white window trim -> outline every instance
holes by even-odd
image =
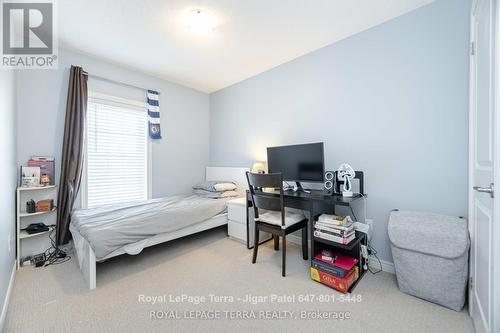
[[[138,101],[114,96],[90,91],[88,93],[88,101],[92,100],[97,102],[101,101],[107,103],[116,104],[129,107],[133,106],[142,109],[147,113],[147,103],[143,103]],[[148,199],[152,199],[152,143],[148,132],[148,138],[146,150],[147,158],[146,156],[147,170],[147,195]],[[87,203],[87,180],[88,176],[87,161],[85,157],[82,173],[79,195],[80,193],[80,204],[82,208],[88,208]],[[87,134],[85,130],[84,135],[84,151],[86,151]]]

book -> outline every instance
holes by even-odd
[[[350,216],[342,216],[331,214],[322,214],[318,217],[318,221],[330,224],[342,226],[347,224],[352,223]]]
[[[333,214],[321,214],[319,217],[320,220],[333,221],[342,222],[346,221],[346,216],[337,215]]]
[[[311,278],[315,281],[319,282],[335,289],[346,294],[349,289],[359,277],[359,269],[356,265],[345,277],[341,278],[328,273],[317,269],[313,267],[310,268],[310,272]]]
[[[341,237],[326,233],[323,232],[318,230],[314,230],[314,236],[320,238],[324,239],[341,244],[346,245],[350,243],[351,241],[355,239],[355,233],[354,233],[347,237]]]
[[[19,184],[23,187],[35,187],[40,186],[40,167],[36,166],[37,167],[23,166],[21,168],[21,184]]]
[[[346,231],[354,230],[355,228],[354,224],[350,224],[342,226],[338,225],[334,225],[318,221],[316,223],[315,221],[315,226],[319,226],[323,227],[328,228],[339,230]]]
[[[341,222],[333,220],[323,219],[318,218],[318,222],[320,222],[328,225],[337,226],[343,226],[347,224],[349,224],[349,222]]]
[[[343,236],[349,235],[355,232],[355,230],[356,229],[352,228],[348,230],[345,230],[334,228],[327,227],[323,225],[319,224],[317,224],[313,227],[316,229],[320,230],[337,235],[341,237],[345,237]]]
[[[338,234],[327,230],[317,229],[318,228],[314,229],[322,233],[336,237],[345,239],[349,239],[354,235],[355,237],[355,231],[350,232],[349,234],[341,235]]]
[[[336,253],[333,254],[334,258],[335,256],[335,261],[326,261],[322,259],[322,257],[321,253],[319,253],[314,256],[314,259],[324,262],[330,265],[333,265],[346,271],[350,271],[358,261],[358,259],[343,255]]]
[[[341,278],[345,277],[345,276],[349,271],[333,265],[322,261],[322,260],[317,259],[313,259],[311,262],[311,266],[319,270],[323,271]]]
[[[30,158],[30,159],[35,160],[54,161],[55,161],[55,158],[52,156],[44,156],[32,155]]]
[[[356,233],[355,232],[354,228],[350,230],[344,230],[326,227],[322,225],[315,225],[315,229],[319,230],[319,231],[327,233],[340,237],[347,237],[354,233]]]
[[[318,219],[316,222],[317,223],[319,223],[333,227],[349,227],[353,224],[352,222],[348,222],[341,224],[339,224],[335,222],[323,220]]]
[[[340,237],[329,234],[316,230],[314,232],[314,236],[320,238],[324,239],[341,244],[346,245],[350,243],[351,241],[355,239],[355,235],[354,233],[350,236],[346,238],[342,237]]]
[[[40,177],[45,181],[41,181],[42,185],[55,185],[55,164],[54,157],[44,156],[31,156],[31,158],[28,162],[28,166],[32,167],[36,167],[36,166],[40,167]]]

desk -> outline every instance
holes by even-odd
[[[327,248],[332,248],[339,253],[351,256],[359,259],[358,264],[360,275],[358,279],[348,291],[351,292],[367,271],[363,268],[365,261],[361,254],[361,244],[366,245],[367,241],[366,233],[356,232],[356,238],[348,244],[344,245],[319,238],[314,237],[314,221],[323,213],[334,214],[338,206],[348,209],[355,220],[359,218],[363,221],[366,217],[359,212],[359,208],[363,208],[364,213],[364,197],[358,194],[351,197],[344,197],[341,195],[328,195],[320,190],[311,190],[311,193],[288,191],[284,191],[284,203],[285,207],[300,209],[309,212],[309,238],[311,246],[310,257],[313,259],[316,249]],[[247,190],[246,199],[246,204],[247,212],[246,216],[247,232],[247,240],[250,231],[249,226],[248,209],[252,207],[251,195]],[[271,196],[279,196],[279,192],[267,192]],[[358,214],[354,213],[358,209]],[[259,245],[267,241],[260,242]]]

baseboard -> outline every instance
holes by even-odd
[[[391,262],[380,260],[382,267],[382,271],[392,274],[395,274],[395,271],[394,264]],[[300,245],[302,244],[302,240],[301,237],[293,234],[289,235],[287,235],[287,240],[295,244]],[[377,266],[378,263],[373,264]]]
[[[385,261],[383,260],[379,260],[381,261],[382,269],[383,271],[391,274],[395,274],[395,270],[394,265],[392,262]]]
[[[17,262],[15,260],[13,266],[9,283],[5,297],[5,298],[0,317],[0,332],[3,332],[6,316],[10,298],[13,286],[15,274],[16,272],[16,266]]]

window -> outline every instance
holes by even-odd
[[[147,110],[145,104],[133,101],[103,95],[91,94],[88,101],[86,137],[86,168],[84,175],[82,188],[83,198],[83,206],[90,208],[108,204],[120,203],[138,200],[143,200],[149,197],[149,161],[150,154],[148,145],[147,126]]]

